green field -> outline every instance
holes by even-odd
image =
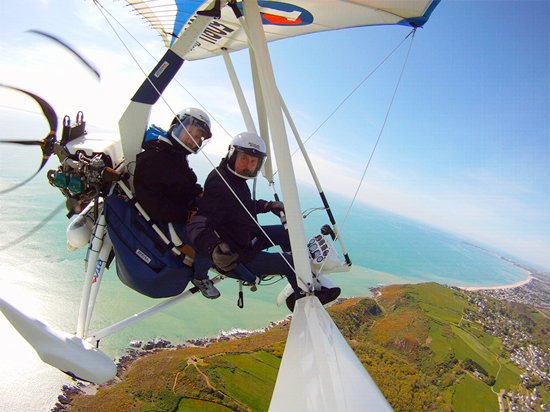
[[[215,373],[223,382],[223,392],[228,396],[232,398],[239,403],[247,406],[254,411],[266,411],[267,412],[279,369],[259,359],[263,358],[267,359],[273,363],[276,363],[269,354],[265,352],[255,357],[255,353],[247,354],[227,354],[216,358],[212,365],[215,370],[209,369],[209,374]]]
[[[454,290],[447,288],[442,289],[441,285],[433,283],[417,285],[422,287],[415,288],[418,292],[417,297],[421,306],[429,315],[447,322],[458,324],[461,320],[464,309],[467,308],[471,309],[472,305],[467,302],[462,295],[458,295]]]
[[[198,399],[183,398],[180,402],[178,407],[177,412],[230,412],[234,410],[225,406],[210,402],[205,401]]]
[[[496,360],[496,354],[492,352],[479,340],[470,334],[459,328],[452,326],[453,331],[457,337],[456,341],[454,343],[457,358],[462,359],[469,358],[478,363],[490,374],[488,375],[496,376],[499,368],[499,364]]]
[[[442,361],[451,354],[454,354],[452,347],[449,343],[448,339],[442,334],[443,325],[432,321],[430,323],[430,329],[429,336],[431,339],[429,346],[434,355],[433,359],[436,364]]]
[[[507,361],[502,367],[500,371],[497,379],[494,386],[494,390],[498,393],[501,389],[505,389],[507,392],[511,390],[517,393],[517,390],[520,380],[519,376],[521,375],[522,371],[513,364]]]
[[[465,374],[464,377],[456,387],[453,399],[453,407],[455,412],[494,412],[499,410],[498,400],[496,395],[492,392],[490,388],[478,379]]]

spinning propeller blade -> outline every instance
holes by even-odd
[[[0,87],[9,88],[24,93],[28,95],[36,101],[40,106],[43,113],[47,119],[50,126],[51,134],[55,135],[57,128],[57,122],[58,124],[57,116],[54,110],[49,103],[40,97],[32,93],[22,89],[0,83]]]
[[[58,122],[57,116],[53,108],[45,100],[38,96],[22,89],[2,84],[0,86],[18,91],[26,94],[35,100],[39,105],[50,126],[50,132],[42,141],[16,140],[0,140],[0,143],[5,143],[27,145],[36,145],[41,146],[43,154],[42,162],[38,169],[31,177],[20,183],[10,188],[0,191],[0,194],[4,194],[24,185],[37,175],[42,169],[53,152],[54,144],[56,141],[56,134]]]
[[[72,335],[54,330],[38,320],[24,314],[0,298],[0,310],[10,322],[35,350],[43,361],[55,367],[74,378],[99,384],[104,383],[115,377],[117,371],[116,364],[106,355],[86,341]]]
[[[54,217],[62,210],[66,208],[66,202],[64,201],[55,208],[51,213],[38,224],[30,230],[21,236],[5,244],[0,246],[0,252],[10,248],[18,244],[35,233]],[[20,186],[25,183],[24,181]]]
[[[41,35],[46,37],[56,42],[64,47],[68,50],[75,56],[90,70],[96,75],[99,82],[100,78],[100,74],[97,68],[96,68],[80,54],[72,48],[62,41],[55,37],[42,31],[32,29],[26,31],[29,32]]]

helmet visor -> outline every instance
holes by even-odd
[[[192,153],[198,153],[205,145],[211,137],[211,133],[208,125],[204,122],[190,116],[187,116],[179,122],[172,132],[172,136],[176,139],[187,149]]]
[[[237,175],[247,178],[255,178],[260,171],[264,163],[265,159],[265,155],[253,155],[237,148],[234,166],[234,170]]]

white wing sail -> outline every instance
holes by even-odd
[[[302,411],[330,412],[337,411],[392,411],[391,407],[350,347],[318,299],[313,297],[305,297],[297,301],[283,357],[269,411],[273,412]]]
[[[388,25],[397,24],[420,27],[426,22],[440,0],[351,0],[293,0],[289,1],[258,1],[267,42],[310,33],[353,27],[372,25]],[[193,15],[198,10],[203,10],[211,7],[213,1],[139,0],[126,0],[130,5],[147,20],[152,27],[160,34],[167,47],[171,46],[177,38],[194,19]],[[196,46],[185,58],[189,60],[201,59],[221,54],[221,47],[227,48],[230,52],[248,47],[248,41],[231,7],[222,7],[220,19],[213,21],[198,40]],[[242,2],[237,2],[237,7],[243,12]]]

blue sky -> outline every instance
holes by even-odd
[[[524,260],[550,268],[550,1],[448,1],[442,0],[423,29],[418,31],[382,136],[358,195],[359,200],[454,232]],[[0,82],[24,88],[46,98],[61,116],[83,110],[88,124],[113,129],[144,76],[109,27],[92,1],[22,0],[0,3]],[[270,44],[277,83],[303,139],[307,139],[362,80],[410,33],[405,27],[371,27],[316,34]],[[327,192],[353,196],[382,126],[410,44],[409,40],[374,73],[309,141],[307,147]],[[177,79],[215,116],[214,139],[206,148],[213,159],[224,154],[231,135],[245,130],[221,58],[185,63]],[[160,38],[120,2],[103,1],[104,7],[124,24],[158,59],[164,52]],[[150,121],[165,126],[179,109],[197,103],[178,85],[173,83],[165,93],[166,101],[156,105]],[[28,29],[44,30],[66,41],[92,60],[102,73],[101,83],[94,80],[71,56],[47,40],[24,31]],[[253,94],[247,68],[248,52],[238,52],[231,55],[252,108]],[[25,97],[0,90],[0,105],[36,110],[36,105]],[[157,62],[124,35],[142,68],[147,74]],[[297,155],[295,168],[302,177],[303,163]]]

